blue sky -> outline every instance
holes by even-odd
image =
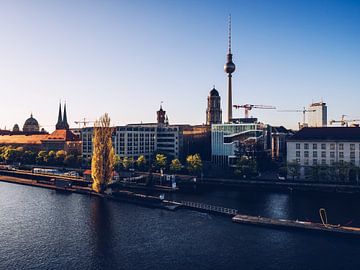
[[[281,109],[299,109],[321,99],[328,104],[328,119],[339,118],[343,113],[352,118],[360,118],[358,106],[360,98],[360,1],[239,1],[169,1],[16,1],[0,1],[0,81],[1,105],[0,128],[11,127],[16,123],[22,125],[31,112],[46,129],[53,130],[57,117],[57,107],[60,99],[67,101],[69,123],[75,127],[74,121],[84,117],[93,121],[105,112],[109,113],[115,125],[154,121],[161,100],[172,124],[181,123],[199,124],[205,122],[206,98],[213,85],[220,91],[224,120],[226,115],[226,75],[223,70],[227,49],[227,16],[232,13],[233,42],[232,48],[237,69],[233,75],[233,104],[247,103],[273,105]],[[294,128],[301,119],[301,114],[254,109],[251,114],[266,123]],[[235,116],[242,116],[244,111],[235,111]]]

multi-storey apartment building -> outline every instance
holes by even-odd
[[[115,151],[115,153],[121,157],[131,157],[135,159],[141,155],[143,155],[147,158],[149,158],[156,152],[164,153],[171,157],[175,158],[179,157],[182,145],[182,132],[180,126],[169,126],[154,124],[132,124],[130,125],[114,127],[113,140],[113,144]],[[92,145],[93,127],[82,129],[83,155],[83,159],[90,159],[92,155]]]
[[[297,162],[302,168],[300,177],[304,177],[303,168],[320,165],[326,165],[331,166],[336,163],[341,163],[348,162],[353,164],[356,166],[360,166],[360,128],[353,127],[349,128],[343,127],[324,127],[320,128],[304,128],[287,140],[287,162]]]

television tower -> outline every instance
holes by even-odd
[[[231,45],[231,15],[229,15],[228,37],[228,47],[227,62],[224,66],[224,70],[228,75],[228,122],[230,123],[232,119],[232,74],[235,70],[235,65],[232,60]]]

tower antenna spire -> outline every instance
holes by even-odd
[[[231,14],[229,14],[228,29],[228,53],[231,54]]]

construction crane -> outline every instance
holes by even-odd
[[[344,126],[348,127],[349,123],[355,122],[359,122],[360,120],[360,119],[345,119],[345,116],[348,116],[346,115],[342,115],[340,120],[330,120],[330,125],[333,125],[335,123],[340,123],[340,124],[343,128]]]
[[[305,107],[301,110],[298,109],[294,110],[278,110],[278,112],[301,112],[303,115],[303,126],[305,126],[305,114],[309,112],[314,112],[317,110],[313,109],[306,109]],[[300,126],[300,123],[299,124]]]
[[[236,109],[243,108],[245,109],[245,118],[249,118],[249,111],[253,109],[253,108],[260,109],[276,109],[276,107],[267,105],[257,105],[249,104],[245,104],[243,105],[234,105],[232,106]]]
[[[83,120],[75,121],[74,122],[74,123],[79,125],[79,129],[80,128],[80,124],[83,124],[83,128],[85,128],[87,124],[96,122],[94,121],[87,121],[86,118],[83,118]]]

